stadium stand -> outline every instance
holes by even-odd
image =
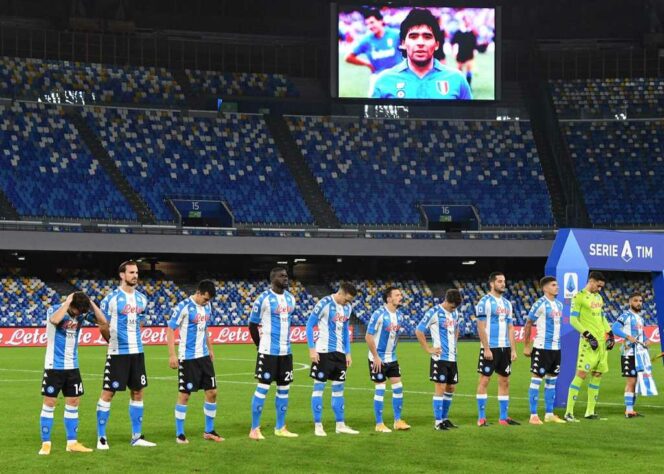
[[[362,324],[367,324],[373,312],[382,305],[382,290],[388,286],[396,286],[404,292],[404,305],[402,309],[405,318],[402,331],[402,335],[413,336],[417,325],[427,309],[441,301],[439,297],[434,296],[428,284],[413,274],[403,278],[388,277],[383,279],[364,278],[357,275],[347,280],[356,286],[358,294],[354,301],[354,314]],[[47,306],[59,303],[63,297],[47,286],[39,278],[11,275],[0,279],[0,326],[44,326]],[[253,301],[262,292],[269,288],[267,280],[260,280],[213,277],[218,292],[212,303],[214,318],[211,325],[230,326],[246,325]],[[628,295],[633,291],[640,291],[644,296],[644,319],[647,324],[657,324],[652,288],[646,277],[610,276],[603,294],[608,319],[612,322],[625,310]],[[176,282],[163,278],[148,278],[141,281],[137,289],[146,294],[149,302],[146,312],[146,326],[164,326],[173,307],[188,295]],[[488,290],[486,278],[469,277],[452,280],[453,284],[462,291],[463,302],[460,308],[463,318],[460,327],[462,337],[476,337],[475,305]],[[523,325],[529,309],[540,296],[536,278],[522,277],[508,281],[508,289],[505,295],[514,305],[515,325]],[[293,321],[293,325],[304,325],[317,300],[300,281],[291,278],[289,290],[296,296],[297,307]],[[117,287],[117,280],[77,277],[67,280],[71,285],[85,292],[98,302],[107,294]],[[340,279],[335,275],[325,275],[326,280],[333,289]]]
[[[171,105],[175,106],[184,104],[185,98],[181,88],[167,69],[153,67],[115,66],[105,64],[35,59],[28,58],[0,57],[0,96],[30,99],[41,99],[58,103],[66,101],[72,93],[85,93],[90,94],[86,102],[97,102],[122,104]]]
[[[87,123],[98,133],[105,148],[134,189],[140,194],[160,221],[174,221],[175,215],[166,198],[220,199],[227,202],[237,222],[244,223],[297,224],[312,223],[312,217],[299,193],[290,191],[296,188],[294,181],[280,156],[261,116],[238,114],[215,119],[190,117],[173,111],[118,109],[96,107],[82,111]]]
[[[564,122],[562,127],[584,196],[589,215],[593,224],[607,226],[650,226],[664,223],[664,141],[664,121],[660,120],[640,121]]]
[[[46,314],[48,307],[60,303],[60,296],[38,278],[11,274],[0,278],[0,327],[43,326],[45,322]]]
[[[237,96],[268,97],[275,97],[279,98],[300,96],[296,86],[286,76],[279,74],[241,73],[222,73],[218,71],[211,71],[186,69],[185,74],[190,83],[192,92],[198,95],[215,95],[220,97]]]
[[[75,127],[67,120],[61,107],[42,104],[14,102],[11,106],[0,106],[0,144],[1,148],[0,187],[21,216],[116,220],[136,220],[136,215],[124,198],[115,188],[107,174],[83,143]]]
[[[550,81],[549,86],[557,112],[562,117],[577,116],[581,113],[614,117],[615,114],[624,113],[628,115],[641,114],[655,114],[660,117],[664,112],[664,80],[660,78],[615,78],[613,79],[596,79],[560,80]]]
[[[554,224],[549,196],[530,127],[527,122],[476,122],[421,120],[374,120],[338,119],[322,117],[287,117],[289,126],[326,198],[343,224],[416,225],[422,220],[416,205],[426,203],[449,204],[471,204],[477,207],[483,226],[550,226]],[[496,197],[498,189],[504,198]]]

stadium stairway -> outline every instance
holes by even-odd
[[[59,294],[63,298],[72,293],[80,290],[72,285],[68,282],[63,280],[55,280],[52,278],[48,279],[44,279],[44,283],[49,287]],[[100,303],[100,301],[96,301],[96,303]]]
[[[13,220],[19,220],[20,217],[17,211],[10,201],[8,200],[6,196],[2,190],[0,190],[0,219]]]
[[[177,84],[181,87],[187,103],[191,102],[195,96],[195,94],[192,89],[191,84],[184,70],[180,69],[171,69],[170,71]]]
[[[314,298],[321,299],[326,296],[330,295],[334,290],[328,284],[322,283],[306,283],[305,285],[306,289]]]
[[[563,140],[555,110],[545,82],[539,78],[523,85],[525,99],[531,121],[531,126],[547,185],[550,194],[554,218],[558,227],[590,227],[590,220],[585,205],[579,183],[576,177],[569,152]]]
[[[130,185],[122,173],[115,164],[95,133],[86,122],[78,110],[73,110],[68,112],[68,117],[72,124],[75,126],[94,157],[96,158],[107,173],[115,186],[125,197],[132,207],[142,224],[155,224],[157,221],[151,210],[135,190]]]
[[[325,198],[307,164],[305,159],[293,138],[286,122],[282,116],[272,115],[265,115],[266,124],[289,170],[295,181],[301,195],[314,218],[316,225],[323,228],[339,228],[341,225],[330,205]]]

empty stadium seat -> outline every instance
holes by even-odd
[[[193,93],[201,95],[215,95],[219,97],[238,96],[269,97],[295,97],[299,95],[296,87],[286,76],[279,74],[249,73],[224,73],[217,71],[209,71],[186,69],[185,73],[189,81]]]
[[[105,64],[23,58],[0,57],[0,95],[28,99],[37,99],[49,94],[62,95],[68,91],[88,93],[93,102],[128,104],[149,104],[180,105],[184,104],[184,96],[181,88],[169,71],[163,68],[126,66],[114,66]]]
[[[98,133],[105,148],[134,189],[138,191],[160,221],[173,221],[176,217],[166,198],[217,199],[226,201],[237,222],[244,223],[297,224],[314,222],[287,167],[279,155],[262,116],[237,114],[214,119],[188,117],[178,112],[166,111],[115,109],[95,107],[82,112],[89,125]]]
[[[593,224],[606,226],[637,225],[660,225],[664,223],[664,142],[664,120],[646,121],[563,122],[563,129],[568,147],[576,168],[576,172],[590,218]]]
[[[553,226],[553,219],[549,196],[530,127],[527,122],[477,122],[418,120],[366,120],[313,117],[288,117],[288,124],[326,198],[343,224],[418,225],[422,220],[417,204],[472,204],[477,208],[483,225],[496,226]]]
[[[46,314],[49,307],[60,302],[60,297],[57,293],[38,278],[15,275],[8,275],[0,279],[0,327],[44,326],[46,319]]]
[[[622,113],[631,114],[655,114],[660,117],[664,111],[664,80],[660,78],[625,78],[603,79],[593,79],[565,80],[550,81],[549,86],[557,112],[562,117],[577,116],[582,113],[612,117],[616,114]]]
[[[17,102],[8,107],[0,107],[0,187],[21,216],[116,220],[136,220],[137,216],[122,194],[118,192],[107,174],[82,141],[76,128],[67,120],[61,107],[56,106]]]

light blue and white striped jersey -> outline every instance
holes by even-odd
[[[510,347],[509,328],[512,324],[512,304],[505,298],[501,296],[497,298],[490,294],[486,294],[480,301],[476,308],[476,315],[479,320],[486,322],[486,333],[489,344],[489,348],[501,348]]]
[[[201,306],[194,301],[193,296],[182,300],[173,310],[167,325],[174,330],[179,329],[180,342],[179,343],[178,356],[179,360],[189,360],[204,357],[209,355],[207,340],[207,330],[208,324],[211,319],[211,303]]]
[[[78,340],[81,327],[84,320],[95,322],[94,314],[83,315],[73,318],[67,313],[57,326],[50,322],[50,318],[62,305],[56,305],[47,310],[46,324],[47,334],[47,346],[45,360],[45,369],[66,370],[79,368],[78,357]]]
[[[140,292],[126,293],[121,288],[117,288],[102,300],[100,308],[107,319],[110,327],[110,338],[108,348],[108,355],[138,354],[143,352],[143,348],[140,331],[140,324],[144,319],[144,313],[147,306],[147,297]]]
[[[350,353],[349,321],[352,309],[351,304],[343,305],[337,304],[332,295],[329,295],[320,300],[311,314],[307,322],[307,340],[309,348],[315,348],[318,353],[340,352],[346,354]],[[318,325],[318,338],[314,341],[314,327]]]
[[[373,313],[367,327],[367,333],[374,336],[378,355],[381,359],[383,363],[393,362],[397,360],[396,348],[403,318],[398,309],[393,313],[388,310],[386,306],[382,306]],[[369,360],[373,362],[373,354],[369,351]]]
[[[433,347],[438,347],[442,349],[440,356],[433,354],[431,356],[433,360],[438,361],[440,360],[445,361],[456,362],[457,344],[457,332],[459,324],[459,312],[456,310],[448,311],[439,304],[431,308],[427,311],[417,327],[418,330],[426,334],[428,332],[431,334]]]
[[[562,318],[563,304],[556,299],[552,301],[545,296],[541,296],[531,308],[528,315],[528,319],[533,322],[536,329],[536,336],[533,345],[535,348],[549,350],[560,350],[560,338]]]
[[[614,326],[619,326],[619,328],[613,329],[613,332],[622,337],[631,336],[641,343],[645,343],[646,339],[645,336],[643,319],[640,315],[629,310],[626,311],[615,321]],[[625,341],[621,348],[621,354],[626,357],[635,355],[634,350],[634,344]],[[620,328],[620,332],[615,330]]]
[[[290,292],[286,291],[282,294],[277,294],[270,289],[263,292],[255,301],[249,318],[249,322],[262,325],[262,329],[258,352],[262,354],[271,355],[287,355],[291,353],[290,336],[290,327],[292,318],[295,308],[295,298]]]

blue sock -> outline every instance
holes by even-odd
[[[401,415],[403,404],[403,384],[400,382],[392,385],[392,397],[394,416],[394,420],[397,421],[401,419]]]
[[[487,395],[485,394],[477,394],[476,396],[478,411],[478,419],[486,419],[486,409]]]
[[[448,416],[450,408],[452,403],[453,397],[453,393],[451,392],[445,392],[443,397],[442,406],[442,419],[444,420],[448,419]]]
[[[209,433],[214,431],[214,423],[216,415],[217,403],[204,402],[205,427],[205,433]]]
[[[276,422],[275,429],[282,429],[285,425],[285,420],[288,407],[289,388],[288,384],[284,386],[277,386],[277,392],[275,400],[276,414]]]
[[[76,406],[65,405],[64,420],[67,441],[76,441],[79,422],[78,407]]]
[[[545,380],[545,412],[548,416],[553,414],[555,398],[556,390],[557,377],[546,377]]]
[[[530,385],[529,390],[529,395],[530,415],[537,415],[537,408],[539,396],[539,390],[541,385],[542,379],[535,377],[531,377]]]
[[[374,407],[374,411],[376,422],[376,424],[383,424],[383,417],[384,397],[386,386],[386,384],[375,384]]]
[[[43,404],[40,418],[41,436],[42,442],[50,442],[53,423],[54,412],[55,408]]]
[[[314,423],[322,423],[323,399],[323,394],[325,387],[325,382],[314,382],[311,401],[311,406],[313,415]]]
[[[434,419],[436,423],[443,422],[443,397],[435,395],[433,397],[433,407]]]
[[[333,411],[335,415],[335,421],[338,423],[344,422],[345,417],[344,414],[344,382],[338,381],[334,381],[332,384],[332,398],[331,402]]]
[[[634,393],[628,392],[624,392],[624,397],[626,409],[629,412],[634,411],[634,406],[635,398]]]
[[[265,398],[269,390],[269,385],[258,383],[252,399],[252,429],[257,429],[260,425],[260,421],[263,408],[265,402]]]
[[[498,396],[500,415],[500,420],[506,420],[508,417],[509,400],[509,396],[507,395],[500,395]]]
[[[175,408],[175,412],[176,436],[178,436],[185,433],[184,427],[185,425],[186,413],[187,409],[187,405],[176,404]]]
[[[110,415],[110,411],[111,403],[99,399],[97,405],[97,412],[96,410],[97,418],[97,429],[98,437],[106,437],[106,429],[108,421]]]
[[[138,401],[130,400],[129,405],[129,415],[131,420],[132,430],[132,434],[134,438],[141,436],[142,431],[143,413],[144,409],[143,405],[143,401]]]

